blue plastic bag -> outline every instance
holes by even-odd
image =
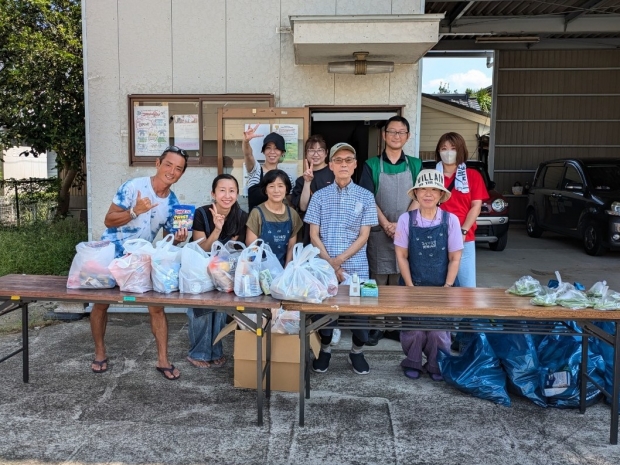
[[[614,352],[612,346],[596,338],[590,338],[589,347],[593,354],[599,355],[602,357],[604,365],[604,388],[611,394],[613,385],[613,362]],[[595,322],[594,324],[612,335],[615,335],[616,327],[616,323],[607,321],[605,322]],[[606,397],[606,402],[611,403],[611,397]]]
[[[489,400],[505,406],[510,406],[511,402],[506,389],[506,376],[500,365],[499,360],[495,354],[484,333],[471,333],[462,335],[460,342],[461,352],[457,355],[452,355],[439,350],[438,355],[438,362],[445,381],[460,390],[479,398]]]
[[[518,334],[486,333],[487,338],[507,375],[509,391],[529,399],[537,405],[546,407],[547,403],[542,391],[539,378],[540,368],[534,340],[530,334]]]
[[[580,383],[579,378],[581,356],[582,350],[580,337],[552,335],[547,335],[538,347],[538,354],[540,365],[540,383],[549,406],[560,408],[579,408]],[[588,374],[594,378],[598,384],[603,385],[604,381],[600,374],[604,372],[604,362],[602,357],[589,351],[588,356]],[[587,382],[586,405],[594,405],[600,398],[601,392],[593,383]],[[572,325],[578,329],[577,325]]]

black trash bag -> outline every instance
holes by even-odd
[[[488,341],[484,333],[474,333],[464,334],[460,341],[460,352],[457,356],[442,351],[438,351],[438,361],[442,375],[447,383],[466,393],[482,399],[489,400],[501,405],[510,406],[511,402],[506,389],[506,375],[500,366],[500,362]]]

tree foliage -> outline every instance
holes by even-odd
[[[69,203],[69,190],[74,181],[82,181],[82,163],[85,153],[84,95],[82,54],[81,6],[79,0],[0,0],[0,122],[0,146],[5,148],[20,144],[31,146],[36,153],[54,150],[57,154],[57,166],[62,175],[62,183],[59,193],[59,215],[66,215]]]
[[[492,100],[491,95],[486,88],[482,88],[476,91],[468,88],[465,93],[471,98],[472,97],[476,99],[481,110],[488,113],[490,112]]]

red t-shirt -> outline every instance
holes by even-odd
[[[465,194],[459,191],[455,188],[452,189],[450,199],[446,202],[441,204],[441,208],[446,211],[455,214],[458,218],[462,226],[471,207],[472,200],[486,200],[489,196],[483,178],[477,170],[468,168],[466,170],[469,188],[469,193]],[[476,223],[474,223],[465,237],[465,241],[471,241],[475,240]],[[451,183],[454,175],[448,177],[444,175],[444,185],[447,189]]]

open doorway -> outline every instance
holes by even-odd
[[[381,135],[381,131],[385,123],[390,117],[401,114],[402,107],[378,107],[371,110],[365,109],[340,108],[330,107],[328,108],[311,108],[310,118],[311,120],[310,135],[319,134],[323,136],[329,149],[338,142],[346,142],[355,148],[357,156],[357,167],[353,177],[354,182],[359,183],[363,165],[368,158],[375,156],[383,151],[383,141]]]

